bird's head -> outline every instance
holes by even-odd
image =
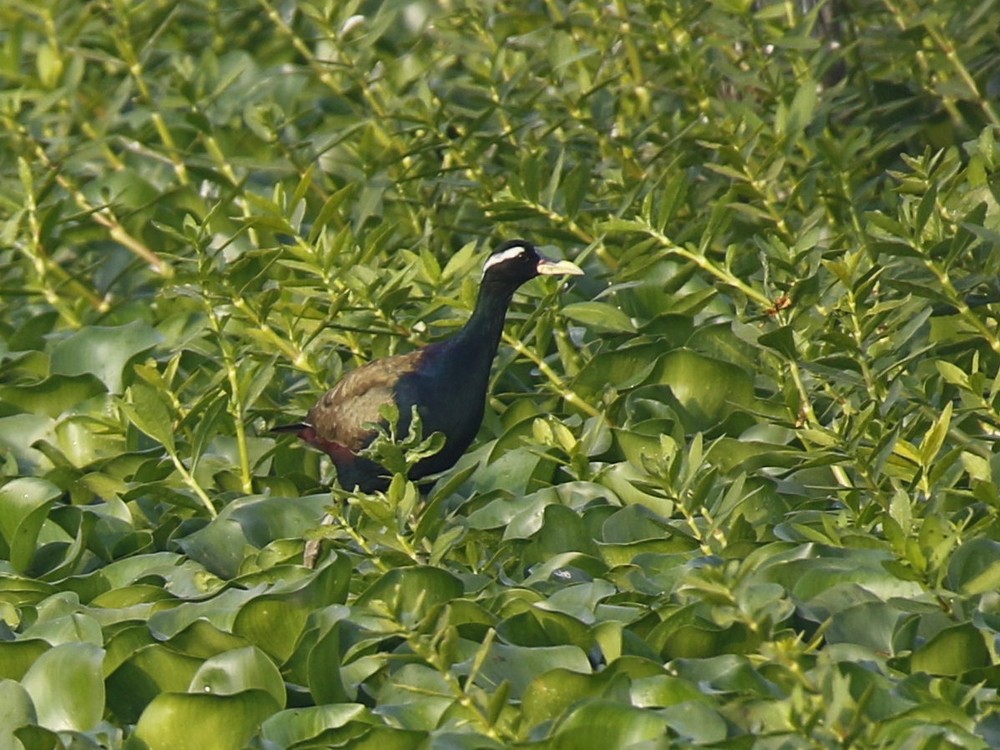
[[[514,288],[539,275],[582,275],[583,271],[575,264],[567,260],[551,260],[540,255],[533,244],[524,240],[517,239],[507,241],[498,246],[484,264],[483,273],[483,282],[499,283]]]

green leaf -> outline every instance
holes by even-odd
[[[0,679],[21,680],[23,676],[42,654],[51,648],[51,644],[40,638],[23,638],[19,640],[0,641]]]
[[[316,739],[327,729],[340,728],[351,722],[369,720],[370,711],[359,703],[340,703],[285,710],[270,716],[261,726],[261,737],[278,747],[289,748],[306,741]]]
[[[259,649],[252,646],[225,652],[212,657],[205,661],[194,676],[189,687],[189,692],[219,695],[230,695],[249,690],[259,689],[270,693],[279,707],[284,707],[286,693],[281,675],[274,663]]]
[[[483,686],[498,685],[505,681],[510,683],[512,699],[520,699],[530,683],[536,676],[554,669],[562,669],[580,673],[589,674],[592,670],[584,651],[578,647],[570,646],[534,647],[530,648],[493,643],[490,647],[476,681]]]
[[[53,506],[62,495],[62,491],[54,485],[42,479],[30,477],[19,477],[0,487],[0,532],[11,564],[15,570],[26,571],[37,551],[37,542],[40,530]]]
[[[666,718],[658,713],[604,700],[596,700],[583,703],[573,711],[559,725],[545,746],[553,750],[574,750],[585,747],[622,748],[656,740],[664,736],[668,723]]]
[[[89,373],[74,376],[52,375],[31,385],[5,386],[0,387],[0,399],[25,411],[49,417],[57,417],[69,409],[92,397],[106,392],[106,387],[98,378]]]
[[[105,651],[101,648],[91,643],[63,643],[41,654],[25,675],[21,683],[31,698],[37,712],[39,725],[55,731],[71,730],[86,731],[96,726],[104,713],[105,693],[102,664]]]
[[[788,359],[793,360],[797,359],[797,354],[792,327],[790,326],[783,326],[759,336],[758,342],[762,345],[775,350]]]
[[[666,354],[659,360],[653,378],[658,382],[667,386],[681,409],[681,415],[688,431],[699,431],[715,427],[735,408],[747,408],[753,404],[753,381],[749,373],[729,363],[707,357],[688,350],[680,350]]]
[[[926,470],[930,468],[942,447],[949,431],[953,408],[952,402],[948,402],[922,440],[918,449],[922,466]]]
[[[429,608],[446,603],[462,595],[464,591],[461,581],[443,569],[426,566],[390,569],[359,596],[355,606],[371,609],[375,612],[388,614],[401,622],[413,622],[422,618]]]
[[[112,671],[107,678],[107,702],[112,711],[124,722],[133,723],[138,720],[147,706],[161,693],[186,691],[202,664],[202,660],[176,651],[159,643],[150,643],[146,645],[137,645],[134,652]],[[112,640],[108,649],[120,647],[116,640]]]
[[[969,622],[943,629],[922,646],[913,652],[910,662],[911,673],[924,672],[935,675],[958,676],[967,671],[986,666],[991,663],[991,656],[983,633]]]
[[[231,695],[163,693],[153,700],[142,714],[129,741],[125,744],[125,749],[172,750],[241,750],[258,731],[263,721],[280,708],[271,694],[263,690],[250,690]]]
[[[151,387],[142,383],[137,383],[129,388],[129,400],[120,402],[120,406],[134,425],[141,431],[161,444],[172,454],[176,452],[173,421],[166,405],[158,392]]]
[[[257,646],[280,664],[284,663],[293,652],[311,612],[332,603],[341,603],[346,599],[350,573],[350,562],[346,557],[339,555],[306,578],[276,585],[268,592],[255,597],[243,604],[233,621],[232,632]]]
[[[19,746],[15,737],[14,730],[23,726],[37,723],[36,713],[31,697],[25,688],[19,683],[9,679],[1,679],[0,684],[0,750],[16,750]]]
[[[635,327],[631,319],[619,308],[607,303],[593,301],[568,304],[561,308],[561,313],[569,319],[593,329],[617,332],[633,332]]]
[[[952,590],[960,592],[965,595],[975,596],[1000,589],[1000,543],[990,539],[974,538],[965,542],[951,554],[948,566],[948,582]]]
[[[51,368],[54,375],[76,376],[91,373],[101,380],[112,395],[121,393],[126,380],[126,369],[132,360],[157,345],[164,337],[143,321],[138,320],[116,327],[89,326],[56,343],[51,352]]]

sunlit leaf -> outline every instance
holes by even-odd
[[[137,723],[133,737],[151,750],[240,750],[259,729],[263,720],[280,709],[272,695],[262,690],[251,690],[229,695],[162,693],[148,706]]]
[[[89,326],[56,343],[51,352],[53,374],[75,376],[91,373],[102,381],[110,393],[121,393],[126,380],[128,364],[136,357],[154,347],[162,340],[162,336],[146,323],[138,320],[121,326],[113,327]]]
[[[56,646],[40,655],[22,679],[22,684],[30,696],[37,712],[39,724],[49,729],[85,731],[92,728],[100,721],[104,710],[105,692],[102,667],[104,650],[92,644],[84,643],[66,643]]]

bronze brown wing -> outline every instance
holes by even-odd
[[[309,412],[305,421],[313,427],[318,438],[341,445],[351,451],[356,452],[364,448],[375,434],[367,425],[381,421],[380,407],[395,401],[395,389],[400,377],[414,371],[423,355],[422,349],[417,351],[374,361],[350,372],[332,388],[326,392]]]

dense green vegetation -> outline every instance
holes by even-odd
[[[1000,746],[1000,332],[995,301],[1000,293],[1000,5],[994,0],[844,0],[809,10],[781,1],[544,2],[103,0],[5,0],[0,18],[0,750],[67,748],[560,748],[983,748]],[[516,297],[495,369],[487,419],[472,451],[423,495],[399,476],[385,496],[352,496],[333,488],[327,462],[295,441],[268,437],[267,426],[297,417],[348,368],[448,335],[469,315],[486,250],[519,235],[582,265],[586,278],[533,281]],[[314,571],[301,566],[304,539],[324,537],[326,552]],[[380,449],[403,465],[420,436]]]

